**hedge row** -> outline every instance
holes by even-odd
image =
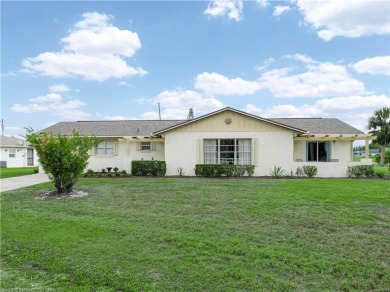
[[[375,175],[375,173],[373,165],[356,165],[352,166],[348,166],[347,169],[347,174],[349,177],[353,177],[354,176],[358,178],[363,176],[367,177],[371,177]]]
[[[234,176],[238,177],[243,176],[246,174],[249,176],[253,176],[255,165],[242,165],[222,164],[195,164],[195,172],[196,176],[213,177],[227,176],[228,177]]]
[[[145,176],[149,175],[156,176],[164,176],[166,173],[166,162],[164,161],[152,160],[133,160],[131,163],[131,174],[135,176]]]

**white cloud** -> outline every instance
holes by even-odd
[[[342,96],[331,98],[325,98],[317,101],[312,104],[295,105],[287,104],[274,106],[262,109],[252,104],[248,104],[244,107],[243,111],[250,113],[266,118],[300,118],[321,117],[338,118],[362,131],[366,131],[367,120],[372,115],[375,110],[384,106],[386,107],[390,107],[390,96],[382,95],[370,95],[368,96]]]
[[[288,6],[276,6],[275,5],[274,10],[272,15],[275,17],[278,17],[282,15],[284,13],[289,11],[290,10],[290,6],[286,5]]]
[[[62,119],[67,120],[75,120],[86,119],[89,115],[89,114],[80,110],[79,108],[86,105],[86,103],[82,101],[75,99],[70,100],[64,103],[61,95],[56,93],[51,93],[49,94],[29,99],[30,103],[26,105],[22,105],[17,103],[12,106],[11,110],[15,112],[26,113],[46,113],[58,116]]]
[[[227,17],[231,20],[240,21],[242,18],[243,0],[214,0],[209,3],[207,8],[204,12],[204,14],[207,14],[213,17]]]
[[[252,94],[259,90],[262,86],[256,81],[247,81],[240,78],[235,78],[231,79],[220,74],[216,73],[211,73],[205,72],[198,75],[195,79],[195,88],[203,91],[207,94],[216,95],[247,95]]]
[[[256,115],[260,115],[264,112],[263,111],[261,108],[257,107],[256,106],[251,104],[247,104],[244,108],[243,111],[249,113]]]
[[[386,75],[390,76],[390,56],[376,56],[378,57],[369,58],[359,61],[353,65],[354,69],[359,73],[366,73],[376,75]]]
[[[76,24],[74,28],[67,37],[60,39],[64,44],[65,51],[73,51],[83,55],[102,56],[109,56],[118,55],[126,57],[131,57],[135,54],[137,50],[141,48],[141,43],[137,34],[128,30],[123,30],[111,25],[108,21],[113,17],[94,12],[83,14],[84,19]]]
[[[176,90],[168,91],[164,91],[159,94],[154,98],[146,100],[147,102],[156,106],[156,111],[144,113],[141,118],[144,119],[158,119],[158,112],[157,103],[160,103],[162,119],[186,119],[190,108],[193,108],[195,116],[199,116],[206,113],[223,108],[224,107],[223,103],[215,98],[211,97],[206,97],[199,93],[195,91],[189,90],[178,89]]]
[[[317,32],[318,36],[328,42],[336,36],[342,36],[350,38],[354,38],[369,35],[384,35],[390,33],[390,23],[389,4],[387,0],[372,0],[358,1],[354,0],[332,1],[318,1],[294,0],[303,16],[306,23],[313,26]]]
[[[34,98],[30,98],[29,101],[34,102],[41,103],[50,102],[57,103],[61,101],[62,100],[62,96],[59,94],[55,93],[51,93],[46,95],[36,97]]]
[[[327,62],[315,64],[312,62],[306,66],[306,72],[293,74],[294,69],[289,67],[278,69],[274,69],[263,73],[259,79],[261,86],[268,89],[274,96],[287,98],[304,97],[324,97],[344,95],[362,94],[366,93],[363,83],[351,77],[344,66]]]
[[[126,116],[122,116],[119,115],[115,116],[106,116],[102,119],[107,120],[131,120],[132,118]]]
[[[321,63],[317,61],[312,59],[312,58],[306,55],[300,54],[295,54],[293,55],[285,55],[284,57],[298,61],[300,61],[307,64],[318,64]]]
[[[112,78],[121,78],[136,75],[142,76],[148,73],[143,68],[135,68],[127,64],[124,58],[133,57],[137,50],[141,48],[141,43],[137,34],[128,30],[122,30],[109,23],[111,16],[94,12],[83,14],[83,20],[77,22],[67,37],[62,38],[61,41],[64,45],[63,51],[57,52],[44,52],[35,57],[25,58],[22,62],[25,72],[30,73],[35,73],[53,77],[63,77],[80,76],[89,80],[102,81]]]
[[[59,93],[67,92],[70,91],[70,88],[66,85],[63,83],[62,84],[58,84],[50,86],[49,87],[49,91]]]
[[[390,107],[390,97],[383,95],[372,95],[368,96],[344,96],[320,100],[315,103],[315,106],[322,109],[323,111],[330,112],[341,112],[358,110],[365,109],[370,109],[374,110],[378,108],[385,107]]]
[[[262,7],[266,7],[269,6],[270,2],[269,4],[268,0],[256,0],[257,4]]]

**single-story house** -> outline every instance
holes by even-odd
[[[88,168],[96,171],[109,167],[117,167],[121,170],[131,171],[131,160],[165,160],[167,165],[167,175],[176,175],[178,168],[183,169],[186,175],[194,175],[195,164],[250,164],[255,166],[254,176],[268,176],[272,167],[280,166],[289,173],[304,165],[314,165],[318,167],[318,177],[344,177],[348,166],[360,164],[372,164],[368,155],[359,162],[353,162],[353,140],[364,140],[368,150],[369,141],[375,138],[370,134],[365,134],[359,130],[337,119],[331,118],[289,118],[267,119],[228,107],[190,120],[149,120],[61,122],[43,130],[57,134],[71,134],[73,129],[77,130],[81,135],[95,135],[101,139],[99,146],[92,150]]]
[[[38,166],[38,158],[35,151],[25,140],[16,138],[14,137],[0,136],[0,167],[3,168],[11,167],[15,167]]]

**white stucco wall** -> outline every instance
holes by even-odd
[[[125,170],[130,173],[131,171],[131,160],[165,160],[164,151],[164,142],[155,142],[155,150],[147,151],[143,151],[137,150],[137,142],[130,142],[116,141],[118,145],[115,155],[98,155],[94,153],[89,159],[87,169],[91,169],[95,171],[100,171],[104,168],[111,167],[118,167],[120,171]]]
[[[346,140],[339,140],[334,142],[332,141],[320,141],[323,142],[329,142],[330,148],[330,159],[338,159],[340,163],[341,162],[351,162],[351,143],[353,142]],[[297,161],[297,159],[301,159],[306,162],[307,156],[307,145],[307,141],[303,141],[301,140],[299,141],[294,141],[294,161]],[[314,142],[316,141],[311,141]]]
[[[7,168],[20,167],[27,167],[27,148],[25,147],[1,147],[0,150],[0,161],[6,161],[7,163]],[[38,166],[38,158],[36,154],[36,151],[34,149],[33,154],[33,165],[31,166]],[[15,149],[15,157],[9,157],[10,149]]]
[[[178,168],[180,167],[184,169],[186,175],[195,175],[194,170],[196,163],[203,163],[203,149],[199,149],[199,140],[210,139],[238,138],[243,139],[247,138],[252,139],[257,142],[257,161],[254,176],[260,176],[269,175],[269,169],[275,165],[284,165],[293,162],[293,144],[292,133],[287,131],[269,132],[180,132],[177,131],[173,132],[168,132],[165,137],[165,146],[167,150],[165,156],[167,163],[167,175],[175,175]]]
[[[306,141],[293,141],[293,136],[292,132],[230,132],[183,132],[176,131],[172,132],[168,132],[165,137],[165,146],[167,150],[165,156],[167,163],[167,175],[176,175],[179,166],[184,169],[186,175],[195,175],[194,170],[195,164],[199,163],[203,163],[203,149],[199,149],[199,140],[214,138],[216,139],[231,138],[250,138],[257,141],[257,145],[252,151],[257,150],[257,154],[252,153],[253,156],[257,156],[257,161],[254,174],[256,176],[270,176],[270,170],[275,166],[281,166],[288,175],[291,171],[295,174],[297,168],[306,165],[315,165],[318,169],[317,177],[346,177],[347,167],[352,165],[365,164],[370,164],[371,160],[365,161],[361,163],[351,161],[350,157],[351,141],[342,141],[330,142],[331,146],[331,158],[340,160],[337,162],[305,162],[306,158]],[[295,162],[298,158],[303,160],[303,162]]]

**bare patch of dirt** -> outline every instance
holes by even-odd
[[[35,197],[35,199],[40,200],[50,200],[55,199],[74,198],[80,198],[89,195],[89,194],[83,191],[78,191],[77,190],[67,193],[61,193],[61,194],[56,191],[46,191],[42,193]]]

